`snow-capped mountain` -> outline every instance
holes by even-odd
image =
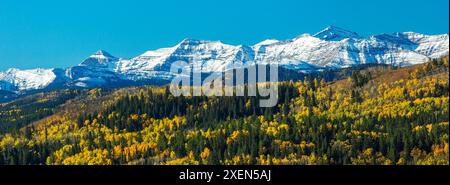
[[[71,86],[86,87],[106,85],[117,81],[118,77],[114,70],[117,63],[120,59],[113,56],[106,51],[100,50],[90,56],[81,62],[79,65],[72,67],[66,69],[65,76],[69,79],[66,85]]]
[[[427,35],[410,32],[374,35],[367,37],[363,37],[354,32],[333,26],[330,26],[315,34],[303,34],[293,39],[281,41],[269,39],[251,46],[240,45],[236,46],[223,43],[219,41],[207,41],[187,39],[172,47],[148,51],[138,56],[127,59],[116,57],[103,50],[98,51],[82,61],[79,65],[63,69],[41,69],[25,70],[11,69],[5,72],[0,72],[0,90],[4,90],[18,93],[30,90],[35,90],[58,86],[71,87],[113,86],[155,83],[166,83],[176,75],[169,72],[173,62],[182,61],[186,62],[206,73],[217,72],[232,68],[248,66],[258,64],[277,64],[281,67],[292,70],[298,70],[311,72],[325,68],[344,68],[364,64],[389,64],[399,66],[406,66],[425,62],[431,58],[436,58],[448,55],[449,51],[449,35]]]
[[[5,72],[0,72],[0,90],[16,91],[20,91],[33,90],[42,89],[50,85],[56,78],[56,76],[52,69],[41,69],[21,70],[13,68],[8,70]]]
[[[84,66],[92,68],[102,69],[107,68],[111,68],[115,67],[116,63],[116,62],[120,59],[113,56],[107,52],[102,50],[100,50],[90,56],[81,63],[80,62],[79,66]]]
[[[352,39],[350,38],[356,39],[361,37],[355,32],[350,31],[340,28],[334,26],[330,26],[312,36],[323,40],[330,41],[339,41],[347,38]]]

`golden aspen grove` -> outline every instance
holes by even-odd
[[[317,76],[307,76],[303,79],[279,82],[279,97],[277,106],[272,108],[262,108],[258,106],[260,96],[226,97],[174,97],[169,91],[167,86],[148,86],[111,89],[69,89],[38,93],[0,104],[0,164],[91,165],[207,165],[211,164],[230,165],[246,164],[267,165],[317,165],[340,164],[369,165],[449,165],[449,63],[448,56],[421,64],[408,67],[370,66],[355,70],[338,80],[331,80]]]

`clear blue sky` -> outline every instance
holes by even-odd
[[[449,0],[375,0],[371,1],[351,0],[323,0],[319,1],[281,0],[205,0],[161,0],[157,1],[119,0],[37,0],[33,1],[13,0],[0,0],[0,71],[13,67],[24,69],[35,68],[65,67],[75,65],[98,49],[103,49],[118,57],[132,57],[151,49],[173,46],[185,38],[212,40],[220,40],[226,43],[251,45],[268,38],[279,39],[289,39],[303,33],[314,33],[329,25],[333,25],[354,31],[364,35],[402,31],[411,31],[429,34],[439,34],[448,33],[449,23]]]

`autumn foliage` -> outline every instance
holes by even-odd
[[[75,94],[84,94],[83,98],[67,102],[56,109],[52,109],[52,115],[44,119],[24,119],[20,117],[20,109],[0,111],[0,120],[17,119],[28,120],[29,124],[15,131],[9,131],[0,135],[0,164],[96,165],[129,164],[173,165],[178,164],[220,164],[229,165],[248,164],[271,165],[287,164],[308,165],[326,164],[387,165],[410,165],[414,164],[437,165],[449,165],[448,143],[449,139],[449,94],[448,57],[424,64],[406,68],[394,69],[383,66],[355,71],[347,79],[331,82],[315,78],[309,78],[299,81],[280,82],[278,106],[271,108],[259,108],[258,100],[265,97],[173,97],[166,87],[138,87],[119,89],[102,94],[102,89],[75,92]],[[66,92],[71,100],[73,93]]]

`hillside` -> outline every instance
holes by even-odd
[[[306,164],[385,164],[390,165],[435,164],[449,164],[448,150],[449,120],[449,73],[448,56],[422,64],[401,68],[385,66],[373,66],[351,71],[336,73],[328,79],[343,79],[329,82],[319,78],[305,77],[300,81],[280,82],[278,106],[271,108],[260,108],[257,102],[265,97],[173,97],[165,87],[148,86],[113,89],[102,89],[54,91],[23,98],[1,105],[0,120],[13,120],[20,124],[15,131],[4,131],[0,136],[0,164],[144,164],[161,165],[184,164]],[[31,113],[48,109],[53,110],[35,118]]]

